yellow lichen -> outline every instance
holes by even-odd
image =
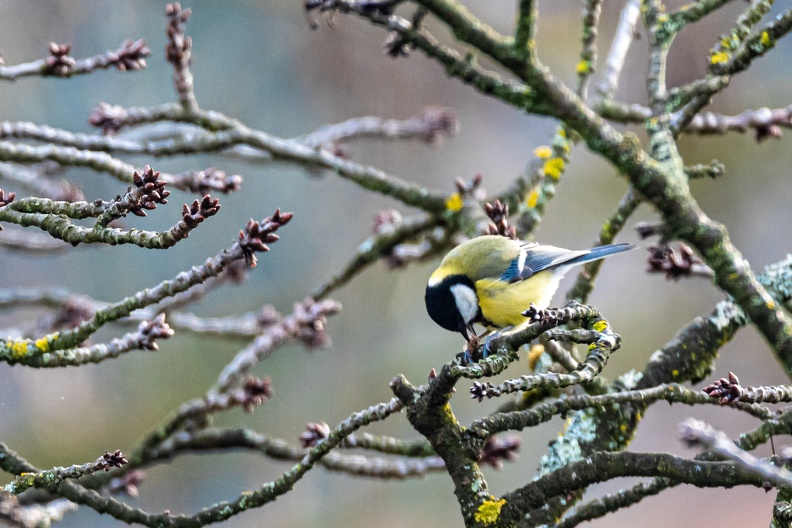
[[[28,352],[28,347],[30,343],[30,340],[24,339],[20,339],[18,340],[11,340],[7,341],[6,346],[10,349],[12,353],[12,357],[17,358],[22,358],[26,356]]]
[[[679,370],[675,369],[673,369],[672,372],[672,376],[675,378],[679,376]]]
[[[474,516],[476,522],[487,524],[493,524],[498,520],[502,507],[506,503],[506,499],[497,500],[496,501],[493,496],[492,500],[486,500],[482,502]]]
[[[766,306],[769,310],[773,310],[777,307],[776,306],[773,300],[769,300],[766,304]]]
[[[771,44],[771,38],[768,32],[766,31],[762,31],[760,39],[760,43],[765,47],[769,47]]]
[[[583,74],[589,73],[590,69],[590,67],[589,62],[585,60],[580,60],[582,61],[579,61],[576,67],[576,73],[580,75]]]
[[[527,357],[530,370],[534,371],[541,357],[544,352],[544,346],[541,344],[536,344],[531,347]]]
[[[598,320],[592,327],[593,329],[598,332],[602,332],[607,328],[608,324],[605,320]]]
[[[553,153],[551,147],[542,145],[538,147],[534,150],[534,154],[537,158],[542,159],[546,159],[551,157]]]
[[[453,212],[457,212],[463,208],[464,201],[460,193],[455,193],[446,198],[445,203],[446,209]]]
[[[526,203],[529,208],[534,208],[538,202],[539,197],[539,193],[537,189],[533,189],[529,194]]]
[[[34,346],[35,344],[36,348],[44,352],[48,352],[50,348],[50,343],[48,337],[44,337],[35,341]]]
[[[563,172],[565,165],[564,160],[560,158],[551,158],[546,161],[543,168],[543,171],[545,175],[554,179],[559,179]]]
[[[720,64],[728,62],[729,58],[728,53],[724,52],[716,52],[711,55],[710,62],[713,65]]]

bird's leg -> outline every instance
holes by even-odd
[[[468,332],[467,343],[463,351],[464,355],[465,363],[472,363],[474,362],[473,358],[482,359],[487,357],[487,352],[486,347],[482,355],[479,354],[479,348],[481,348],[481,340],[492,333],[489,329],[485,331],[480,335],[476,335],[476,331],[471,323],[466,327]]]
[[[481,351],[481,358],[483,359],[488,356],[488,345],[491,338],[494,334],[491,330],[487,330],[477,337],[480,345],[482,339],[486,338],[484,341],[484,345]]]
[[[489,345],[491,340],[499,336],[503,332],[511,329],[514,327],[510,325],[506,327],[495,331],[488,330],[479,336],[478,335],[479,340],[486,337],[482,351],[482,357],[485,358],[489,355]]]
[[[487,330],[478,336],[472,327],[468,325],[469,337],[463,353],[463,359],[466,364],[472,363],[478,360],[486,358],[489,354],[489,344],[492,339],[500,335],[504,331],[513,328],[511,326],[495,331],[491,330]]]
[[[473,358],[477,353],[480,343],[479,337],[478,337],[471,323],[465,327],[467,328],[465,333],[467,341],[465,348],[463,350],[463,364],[465,365],[473,363]]]

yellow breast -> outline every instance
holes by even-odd
[[[526,280],[510,283],[494,278],[481,279],[475,283],[476,291],[483,316],[496,328],[503,328],[509,326],[517,326],[523,323],[527,319],[520,314],[533,303],[540,309],[547,308],[556,289],[560,278],[550,271],[543,271]]]

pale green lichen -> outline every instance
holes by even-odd
[[[643,377],[643,373],[633,369],[619,377],[617,382],[627,390],[631,390],[635,389],[638,383]]]
[[[564,432],[549,445],[549,452],[542,457],[537,478],[563,467],[570,462],[582,459],[583,455],[582,444],[591,444],[596,438],[596,423],[594,419],[595,412],[590,408],[573,413],[567,421]]]

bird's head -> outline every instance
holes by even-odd
[[[472,328],[473,323],[481,318],[481,311],[473,282],[466,275],[455,274],[439,278],[433,276],[427,286],[425,296],[426,309],[432,320],[442,327],[450,331],[459,332],[469,341],[471,335],[475,335]]]

